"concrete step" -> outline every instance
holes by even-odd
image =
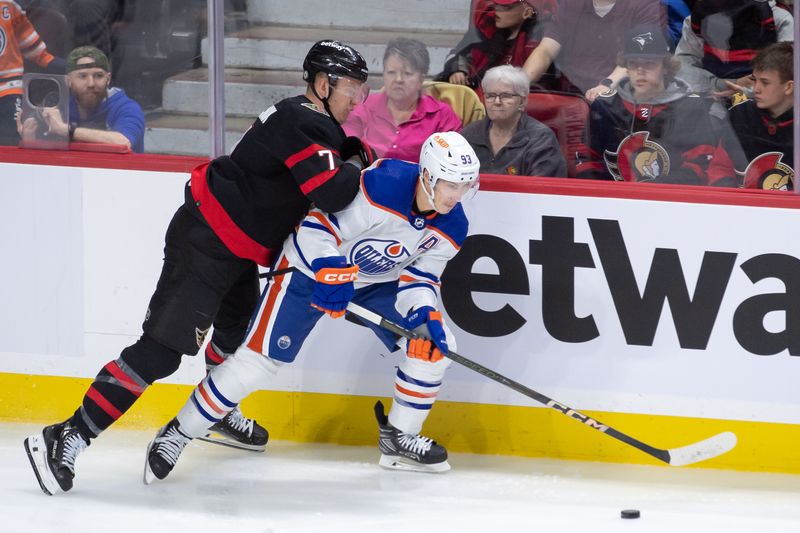
[[[266,70],[225,68],[225,111],[227,115],[253,118],[273,104],[285,98],[304,93],[306,86],[300,71]],[[164,84],[162,108],[167,112],[174,113],[204,114],[208,112],[208,69],[196,69],[178,74],[167,79]],[[369,84],[375,91],[382,86],[382,78],[376,74],[369,78]]]
[[[284,70],[299,70],[307,52],[316,41],[327,38],[339,40],[355,47],[365,58],[371,72],[380,72],[386,44],[391,40],[401,36],[420,40],[427,45],[431,60],[430,74],[441,72],[446,56],[462,37],[464,31],[427,31],[387,30],[383,31],[310,27],[293,27],[282,25],[264,25],[254,27],[226,36],[224,40],[226,67],[233,67]],[[202,57],[204,64],[208,64],[208,52],[207,39],[202,39]]]
[[[145,149],[147,153],[207,156],[210,152],[210,138],[208,130],[208,115],[196,114],[184,114],[161,112],[153,112],[146,115]],[[226,154],[230,152],[243,134],[253,122],[253,118],[235,117],[226,117],[225,127],[226,131],[225,136]]]
[[[471,2],[467,0],[437,0],[433,3],[429,0],[371,0],[367,2],[360,0],[305,0],[301,2],[287,2],[283,0],[247,0],[248,19],[255,24],[279,22],[283,24],[328,26],[351,28],[410,30],[443,30],[463,33],[467,27]]]

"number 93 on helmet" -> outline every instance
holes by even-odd
[[[440,213],[449,211],[457,202],[471,199],[479,188],[479,177],[480,163],[474,150],[465,138],[456,132],[433,133],[423,144],[420,154],[420,180],[426,195],[432,206]]]

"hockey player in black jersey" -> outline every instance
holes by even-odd
[[[737,161],[736,171],[742,176],[742,185],[746,188],[753,188],[769,190],[792,190],[794,181],[793,158],[793,43],[784,42],[771,45],[760,51],[753,61],[753,98],[736,103],[729,111],[730,120],[746,157]]]
[[[679,64],[670,54],[667,42],[659,26],[640,26],[626,33],[620,62],[627,70],[628,78],[622,81],[616,91],[602,95],[592,105],[585,149],[580,153],[577,177],[586,178],[700,185],[736,186],[737,182],[731,159],[721,139],[734,135],[726,123],[710,115],[710,102],[690,92],[688,86],[675,75]]]
[[[195,169],[185,190],[185,202],[176,212],[166,232],[163,270],[145,316],[141,338],[102,368],[84,396],[82,403],[70,418],[25,439],[24,445],[42,491],[49,495],[72,489],[76,457],[89,443],[127,411],[151,383],[170,375],[178,368],[183,354],[196,355],[212,325],[215,329],[205,352],[208,367],[218,365],[241,344],[260,293],[257,266],[270,266],[284,239],[306,214],[312,201],[321,210],[335,212],[349,204],[358,192],[361,168],[372,162],[370,149],[356,138],[346,138],[340,125],[366,94],[367,66],[363,57],[348,45],[324,39],[311,46],[303,65],[303,76],[308,85],[304,95],[285,99],[263,112],[248,130],[230,156],[222,156]],[[227,444],[262,451],[268,439],[267,431],[236,409],[210,429]]]

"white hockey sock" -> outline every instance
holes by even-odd
[[[181,431],[192,438],[196,438],[205,435],[210,427],[226,416],[240,401],[253,391],[266,387],[272,377],[276,375],[282,363],[242,346],[223,363],[211,370],[195,389],[177,416]]]
[[[444,374],[451,361],[447,359],[432,363],[409,357],[405,357],[398,369],[395,377],[394,400],[388,416],[390,424],[405,433],[419,434],[426,419],[438,394]]]

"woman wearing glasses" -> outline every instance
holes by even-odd
[[[401,37],[388,42],[383,59],[383,91],[370,95],[364,103],[355,108],[343,126],[347,134],[365,140],[376,152],[379,157],[394,158],[417,163],[423,142],[434,132],[460,131],[462,122],[448,105],[422,93],[423,81],[429,69],[430,59],[426,46],[421,41]]]
[[[462,135],[469,141],[479,158],[483,173],[536,176],[567,177],[566,162],[553,132],[546,126],[525,113],[529,84],[528,77],[521,68],[508,65],[503,65],[487,70],[481,84],[484,95],[487,117],[464,128]]]

